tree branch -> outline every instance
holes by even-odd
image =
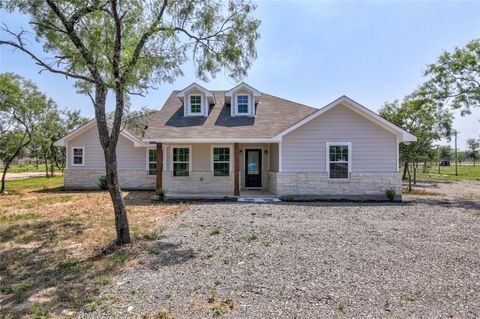
[[[20,42],[18,43],[12,41],[8,41],[0,40],[0,45],[6,45],[14,47],[16,49],[18,49],[30,56],[33,60],[35,60],[37,65],[41,66],[47,70],[53,73],[65,75],[65,76],[82,80],[89,82],[94,82],[92,79],[85,76],[72,73],[67,71],[56,69],[52,67],[48,64],[43,61],[28,49],[24,47],[23,42],[24,41],[18,40]]]
[[[139,58],[141,52],[143,48],[149,37],[155,33],[158,29],[158,26],[162,19],[163,15],[169,1],[164,0],[161,8],[159,13],[152,23],[148,30],[143,34],[136,46],[131,60],[128,64],[126,69],[123,75],[124,78],[128,77],[129,73],[130,73],[133,66],[135,66]]]

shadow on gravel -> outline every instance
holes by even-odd
[[[182,249],[182,244],[170,243],[165,241],[166,236],[160,236],[158,240],[149,248],[149,252],[155,256],[150,263],[150,268],[154,269],[158,269],[159,267],[172,266],[182,264],[196,257],[196,253],[192,248]]]

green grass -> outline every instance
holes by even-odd
[[[33,172],[44,172],[45,170],[45,165],[43,164],[39,164],[38,166],[38,170],[35,164],[21,164],[19,165],[11,165],[9,168],[8,172],[10,173],[14,173]],[[4,168],[2,167],[1,167],[2,169]]]
[[[423,166],[419,165],[417,176],[417,180],[430,180],[451,181],[474,180],[480,180],[480,162],[477,166],[469,165],[458,165],[458,176],[455,175],[455,165],[453,162],[450,166],[444,166],[440,167],[440,175],[438,172],[438,166],[430,167],[424,172]],[[403,172],[403,166],[400,171]]]
[[[22,179],[10,181],[6,181],[6,192],[16,192],[27,189],[31,189],[33,188],[43,190],[51,188],[55,188],[62,187],[64,179],[63,176],[55,176],[57,177],[47,178],[43,177],[35,178]]]

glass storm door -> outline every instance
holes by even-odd
[[[245,187],[261,187],[261,161],[262,163],[261,157],[262,155],[261,150],[248,150],[248,148],[245,152],[245,175],[246,173],[245,180]]]

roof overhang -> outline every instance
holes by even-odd
[[[215,104],[216,102],[215,96],[214,96],[213,92],[208,90],[195,82],[193,83],[177,93],[176,96],[183,102],[186,95],[191,91],[195,89],[201,92],[205,95],[209,104]]]
[[[97,125],[96,119],[92,119],[82,126],[81,126],[62,138],[54,142],[54,146],[61,147],[67,147],[68,141],[78,136],[89,129]],[[120,131],[120,135],[124,137],[133,142],[135,147],[144,147],[147,145],[125,129]],[[111,129],[113,125],[109,122],[107,122],[108,128]]]
[[[346,106],[353,111],[361,115],[394,134],[398,137],[398,142],[413,142],[417,140],[416,137],[403,129],[388,121],[369,109],[344,95],[320,109],[311,115],[276,135],[275,137],[280,139],[285,135],[304,125],[314,119],[331,109],[337,106],[342,105]]]
[[[144,142],[149,144],[162,143],[170,144],[181,143],[269,143],[273,142],[277,143],[281,141],[281,139],[274,137],[261,137],[253,138],[231,137],[226,138],[216,137],[203,137],[198,138],[168,138],[148,139],[144,139]]]

